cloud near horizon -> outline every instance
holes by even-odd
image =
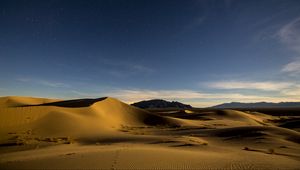
[[[221,89],[225,89],[229,90],[236,89],[250,89],[255,90],[272,91],[276,91],[289,88],[295,84],[288,82],[281,82],[263,81],[237,81],[233,80],[231,81],[225,81],[211,82],[206,84],[206,86],[210,88]]]

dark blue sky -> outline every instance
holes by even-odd
[[[300,0],[146,0],[90,0],[74,1],[52,0],[45,1],[17,0],[0,0],[0,96],[18,95],[60,98],[71,98],[113,96],[127,102],[153,98],[161,98],[186,102],[196,106],[207,106],[219,103],[233,101],[249,102],[260,101],[300,101],[300,67]]]

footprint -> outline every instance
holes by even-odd
[[[111,170],[115,170],[116,168],[117,162],[119,158],[120,153],[120,149],[118,149],[115,153],[115,154],[111,168]]]

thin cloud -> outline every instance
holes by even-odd
[[[138,73],[149,74],[155,72],[155,69],[149,67],[145,65],[140,64],[135,62],[123,61],[118,61],[110,59],[104,58],[100,58],[100,63],[110,67],[109,74],[114,75],[112,76],[116,75],[117,77],[124,76],[126,77],[127,76],[133,75]]]
[[[79,97],[100,97],[98,96],[94,93],[89,93],[83,92],[76,90],[71,90],[70,92],[74,94]]]
[[[154,69],[147,67],[143,65],[132,65],[131,68],[136,71],[148,73],[150,73],[154,72]]]
[[[281,41],[282,42],[286,45],[291,49],[295,51],[299,54],[300,54],[300,17],[298,17],[287,24],[285,25],[279,30],[278,35]]]
[[[71,86],[65,83],[52,81],[38,79],[24,78],[17,78],[16,80],[24,83],[28,83],[41,85],[49,87],[58,88],[66,88]]]
[[[237,89],[246,89],[257,90],[272,91],[276,91],[288,88],[292,86],[293,85],[292,83],[284,82],[273,82],[267,81],[263,82],[239,81],[221,81],[217,82],[207,83],[207,85],[209,88],[222,89],[232,89],[230,90]]]
[[[292,75],[299,75],[300,73],[300,58],[298,58],[298,59],[291,62],[283,66],[282,70],[280,71],[284,72],[289,73]]]
[[[298,17],[282,27],[278,32],[278,35],[282,43],[284,43],[287,47],[295,52],[300,56],[300,17]],[[300,58],[298,57],[297,59],[283,66],[281,70],[282,72],[287,73],[292,76],[297,75],[300,73]]]
[[[46,86],[53,87],[68,87],[70,86],[64,83],[57,82],[53,82],[44,80],[40,80],[39,82],[38,80],[38,83]]]
[[[18,78],[15,80],[22,82],[27,82],[31,81],[31,79],[25,78]]]

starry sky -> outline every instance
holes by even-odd
[[[7,96],[11,95],[69,99],[74,98],[90,98],[106,96],[115,97],[125,102],[130,103],[142,100],[158,98],[181,101],[197,107],[204,107],[231,101],[248,102],[266,101],[270,102],[293,101],[300,101],[300,0],[160,0],[49,0],[45,1],[35,0],[0,0],[0,96]]]

